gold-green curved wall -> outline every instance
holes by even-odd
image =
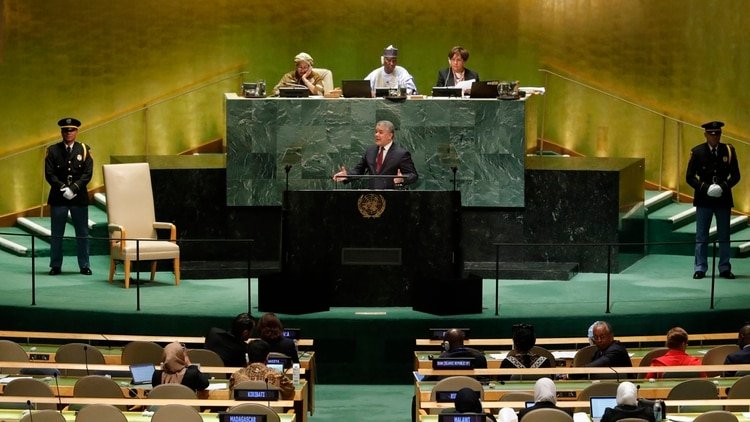
[[[361,78],[378,65],[382,48],[392,43],[400,49],[399,62],[413,73],[420,91],[429,92],[439,68],[447,66],[447,50],[460,43],[472,52],[468,65],[484,78],[521,80],[522,85],[548,88],[539,108],[539,136],[587,156],[646,156],[648,180],[689,194],[682,177],[689,147],[703,139],[695,124],[718,118],[727,122],[725,134],[737,147],[741,165],[750,159],[747,141],[750,136],[749,106],[748,3],[743,0],[597,0],[467,0],[459,1],[319,0],[311,2],[217,0],[213,1],[139,0],[0,0],[0,145],[0,216],[39,206],[47,197],[41,167],[44,146],[58,139],[57,119],[72,114],[85,122],[79,138],[92,145],[97,168],[92,188],[102,185],[100,164],[109,162],[109,155],[136,154],[175,154],[223,136],[223,92],[236,91],[243,80],[265,79],[271,87],[292,65],[292,56],[303,50],[314,56],[316,66],[333,69],[336,86],[342,79]],[[750,194],[744,184],[737,189],[737,208],[750,212]]]

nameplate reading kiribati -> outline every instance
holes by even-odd
[[[386,209],[386,201],[383,195],[379,194],[368,193],[359,196],[357,203],[357,206],[360,213],[364,218],[379,218]]]
[[[234,389],[234,399],[240,401],[274,401],[279,400],[279,390],[275,389]]]
[[[473,369],[473,358],[433,358],[432,365],[433,369],[442,369],[446,370],[453,369]]]

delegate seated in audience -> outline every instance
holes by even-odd
[[[241,369],[233,373],[230,378],[229,383],[230,397],[233,397],[233,390],[236,385],[244,381],[262,381],[266,383],[270,386],[274,386],[279,388],[282,400],[290,400],[294,399],[295,393],[295,387],[291,380],[284,375],[266,366],[267,357],[270,351],[269,344],[262,340],[256,339],[249,343],[247,349],[250,362],[248,366]]]
[[[454,409],[447,408],[440,413],[483,413],[481,402],[477,394],[472,388],[464,387],[457,392],[454,402]]]
[[[740,350],[729,354],[725,359],[724,365],[737,364],[750,364],[750,324],[745,324],[740,330],[738,336],[738,343]],[[728,376],[732,375],[737,376],[744,375],[747,371],[739,371],[738,373],[724,374]]]
[[[190,388],[195,391],[205,390],[209,384],[209,380],[207,376],[201,372],[197,366],[191,364],[186,350],[183,344],[176,342],[172,342],[165,346],[162,359],[161,370],[155,370],[152,379],[152,387],[162,384],[181,384]]]
[[[616,397],[617,405],[613,408],[607,408],[601,418],[601,422],[613,422],[628,418],[637,418],[644,419],[651,422],[655,420],[652,407],[642,407],[638,405],[637,396],[637,388],[632,382],[624,381],[618,387]]]
[[[457,329],[450,329],[445,333],[444,340],[444,351],[438,356],[442,358],[474,358],[473,364],[474,368],[487,368],[487,362],[483,352],[478,350],[464,346],[465,333],[461,330]]]
[[[500,422],[518,422],[518,416],[513,408],[505,407],[500,409],[498,416],[496,420]]]
[[[216,352],[221,358],[225,366],[230,367],[243,367],[247,365],[246,353],[247,351],[247,341],[250,337],[255,324],[254,319],[247,313],[240,313],[234,319],[230,331],[228,332],[222,329],[214,327],[211,328],[205,338],[204,348]]]
[[[273,90],[274,95],[279,95],[279,87],[307,87],[311,95],[324,95],[323,80],[323,76],[317,72],[313,70],[313,66],[314,60],[309,54],[302,52],[294,57],[295,69],[283,75],[278,83]]]
[[[655,367],[662,366],[677,366],[702,365],[701,359],[689,355],[685,352],[688,342],[688,333],[680,327],[674,327],[668,331],[667,336],[666,345],[669,350],[662,356],[653,359],[650,365]],[[651,372],[646,375],[646,378],[664,378],[665,372]],[[703,372],[701,376],[707,376]],[[666,375],[669,376],[668,372]]]
[[[296,345],[293,340],[283,336],[283,326],[279,318],[273,313],[265,313],[260,319],[257,326],[258,334],[259,338],[268,343],[271,352],[281,353],[291,358],[294,363],[299,363],[298,351]]]
[[[535,410],[545,408],[556,408],[564,411],[572,415],[572,408],[560,408],[556,406],[556,387],[553,381],[550,378],[544,377],[537,380],[534,387],[534,398],[535,402],[533,406],[521,409],[518,413],[518,421],[522,422],[524,416]]]
[[[598,321],[594,323],[593,334],[593,340],[598,349],[594,354],[591,362],[585,365],[587,367],[632,367],[630,357],[625,347],[621,345],[619,341],[614,340],[614,336],[612,328],[610,324],[604,321]],[[615,375],[592,375],[591,378],[615,378]],[[632,378],[632,373],[627,376]]]
[[[530,351],[535,346],[536,338],[534,333],[533,326],[525,325],[521,325],[513,331],[513,342],[515,354],[507,356],[501,363],[501,368],[521,369],[526,368],[552,368],[552,363],[547,357],[536,355]],[[521,378],[516,376],[501,376],[501,379]]]

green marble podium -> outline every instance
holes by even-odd
[[[227,182],[227,206],[280,206],[284,189],[295,190],[332,190],[337,188],[330,178],[341,165],[351,167],[359,160],[366,147],[373,143],[374,124],[379,120],[391,120],[396,126],[396,141],[411,151],[419,176],[419,182],[409,187],[413,190],[438,191],[452,190],[454,182],[452,167],[456,168],[456,188],[461,191],[462,206],[487,207],[524,207],[525,102],[475,99],[410,99],[399,102],[382,99],[271,98],[263,99],[247,99],[228,92],[226,98]]]

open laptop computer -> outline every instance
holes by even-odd
[[[498,81],[475,81],[471,87],[470,98],[498,98]]]
[[[371,88],[369,80],[342,80],[342,95],[347,98],[371,98],[372,96]]]
[[[616,397],[600,396],[591,396],[590,399],[590,409],[592,420],[594,422],[599,422],[607,408],[614,408],[617,404]]]
[[[130,370],[132,378],[131,383],[133,385],[144,385],[151,384],[153,375],[155,371],[155,364],[134,364],[130,366]]]

